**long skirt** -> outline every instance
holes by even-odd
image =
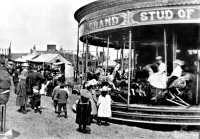
[[[76,123],[82,125],[90,125],[91,123],[91,114],[90,116],[91,110],[91,104],[82,104],[78,103],[77,106],[77,112],[76,119]]]
[[[28,97],[22,96],[17,96],[16,101],[16,106],[24,106],[26,104],[27,98]]]

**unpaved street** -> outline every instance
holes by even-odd
[[[108,127],[103,126],[99,126],[95,124],[92,124],[91,129],[92,130],[90,135],[86,134],[82,134],[76,131],[77,126],[75,123],[75,113],[73,113],[71,109],[72,105],[77,98],[77,96],[73,95],[70,97],[68,107],[68,118],[66,119],[62,117],[61,118],[57,118],[53,108],[51,98],[42,95],[42,102],[43,112],[41,115],[38,113],[34,113],[34,111],[30,111],[25,115],[17,112],[17,108],[15,105],[15,98],[16,98],[15,94],[11,94],[10,99],[7,106],[7,125],[6,125],[8,129],[12,129],[17,131],[21,134],[16,138],[23,139],[57,139],[61,138],[68,139],[198,139],[198,132],[184,131],[158,131],[131,126],[122,125],[114,124],[113,123]]]

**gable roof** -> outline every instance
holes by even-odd
[[[56,63],[57,60],[61,60],[59,61],[62,62],[66,64],[71,65],[71,63],[64,58],[59,54],[40,54],[39,56],[29,61],[32,61],[30,62],[43,63]]]
[[[24,63],[29,61],[33,59],[39,55],[37,54],[27,54],[29,55],[22,56],[14,60],[17,62],[19,62]]]

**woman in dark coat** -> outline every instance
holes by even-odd
[[[26,90],[27,92],[26,78],[25,76],[19,75],[19,79],[20,79],[16,92],[17,96],[16,101],[16,106],[20,106],[20,109],[17,111],[24,113],[25,115],[26,111],[25,109],[27,98]]]
[[[77,110],[76,121],[77,124],[79,124],[79,129],[78,127],[77,131],[85,133],[89,133],[91,132],[86,130],[86,126],[91,124],[91,108],[90,95],[88,91],[84,89],[83,89],[81,90],[80,91],[81,97],[79,101],[78,102],[76,110]],[[83,125],[83,129],[82,127]]]

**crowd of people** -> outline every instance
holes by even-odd
[[[41,103],[41,95],[51,96],[57,117],[62,117],[62,112],[64,112],[63,118],[68,118],[67,110],[67,106],[68,98],[72,92],[68,90],[69,85],[66,83],[65,76],[61,74],[54,74],[50,71],[41,69],[24,67],[16,68],[12,69],[12,73],[7,69],[4,64],[1,64],[1,71],[9,71],[6,73],[11,75],[6,77],[12,77],[13,82],[14,86],[14,93],[17,95],[16,100],[16,106],[20,107],[18,111],[21,113],[26,114],[27,112],[27,106],[33,109],[35,113],[39,113],[42,114]],[[78,125],[77,131],[84,133],[90,133],[90,129],[86,127],[94,122],[100,126],[102,125],[109,126],[108,119],[112,115],[111,108],[112,101],[110,94],[113,90],[117,90],[121,91],[121,88],[126,87],[127,85],[126,71],[120,73],[120,66],[118,65],[113,69],[107,71],[107,75],[105,75],[105,71],[99,68],[93,74],[89,74],[88,80],[83,83],[80,90],[79,89],[80,97],[76,104],[76,122],[79,126]],[[174,68],[169,76],[167,76],[167,66],[163,61],[161,56],[156,58],[157,68],[153,65],[145,67],[148,74],[147,79],[145,79],[145,83],[147,83],[154,87],[159,89],[166,90],[161,92],[168,92],[173,98],[173,92],[178,90],[172,85],[176,86],[178,85],[173,83],[182,77],[183,71],[182,67],[184,64],[184,62],[178,59],[174,61]],[[139,93],[143,92],[144,97],[148,91],[144,88],[145,84],[142,85],[144,74],[140,77],[136,75],[135,79],[131,83],[140,81],[138,82],[142,84],[137,88],[134,88],[134,93],[140,92]],[[156,94],[151,100],[157,99],[159,94]],[[189,79],[190,76],[185,76],[184,80]],[[11,84],[9,78],[6,83]],[[179,88],[182,83],[178,83]],[[0,76],[4,77],[0,73]],[[7,88],[8,91],[11,88]]]
[[[15,89],[14,90],[15,94],[17,95],[16,100],[16,104],[19,108],[18,112],[25,114],[28,112],[27,106],[33,109],[35,113],[39,113],[42,114],[41,103],[41,96],[43,95],[50,96],[52,99],[55,112],[57,115],[57,117],[61,117],[68,118],[67,109],[68,97],[72,94],[68,89],[68,84],[66,83],[64,75],[51,76],[48,71],[41,72],[41,70],[33,69],[28,69],[26,66],[21,69],[17,68],[13,71],[12,77]],[[75,122],[79,125],[77,131],[84,133],[90,133],[90,129],[87,126],[94,122],[96,122],[100,126],[103,124],[108,127],[108,118],[111,117],[111,105],[112,101],[109,92],[110,90],[109,85],[103,84],[101,88],[97,87],[97,80],[91,80],[86,82],[85,82],[80,91],[80,98],[76,104],[76,111],[77,113]],[[97,92],[101,92],[101,93],[97,98]]]
[[[69,94],[69,92],[65,83],[65,76],[57,73],[58,74],[53,74],[47,70],[39,70],[35,68],[30,69],[30,67],[28,71],[28,67],[26,67],[20,68],[13,69],[13,73],[11,74],[14,86],[14,91],[17,96],[16,102],[16,106],[19,106],[20,108],[18,111],[25,114],[27,113],[26,106],[31,107],[37,114],[37,112],[42,113],[41,108],[41,95],[53,96],[52,95],[53,90],[58,84],[59,81],[66,89],[65,89],[68,94]],[[59,96],[55,96],[59,98],[61,97]]]

